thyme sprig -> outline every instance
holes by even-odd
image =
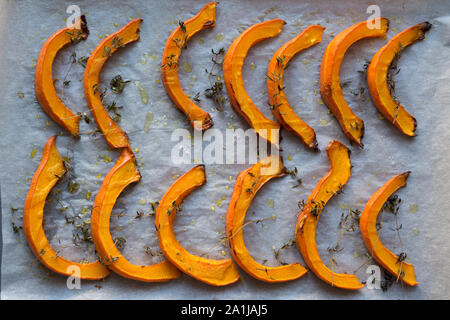
[[[275,258],[279,265],[285,265],[289,264],[285,262],[280,259],[280,254],[281,250],[284,250],[289,248],[290,247],[294,246],[296,242],[295,239],[292,238],[285,242],[279,249],[275,250],[274,248],[274,254]]]
[[[66,35],[67,33],[69,36],[69,38],[72,44],[76,44],[80,42],[80,41],[84,39],[84,35],[83,31],[79,29],[75,29],[74,31],[66,31]]]
[[[205,97],[212,100],[215,104],[216,108],[219,112],[223,112],[226,100],[223,91],[224,85],[222,81],[222,75],[218,73],[222,70],[223,57],[225,52],[224,48],[220,48],[217,52],[213,49],[211,49],[212,55],[211,59],[212,65],[209,69],[209,71],[206,67],[205,72],[208,76],[209,83],[210,87],[205,90],[204,93]]]
[[[125,87],[130,81],[131,80],[123,80],[122,76],[120,74],[113,77],[110,82],[110,87],[111,91],[117,94],[121,94],[123,91]]]

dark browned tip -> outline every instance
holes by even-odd
[[[202,126],[202,131],[205,131],[212,127],[214,124],[214,123],[211,117],[210,117],[206,120],[205,120]]]
[[[312,151],[316,152],[320,152],[320,149],[318,147],[318,143],[316,139],[314,142],[313,142],[309,145],[308,146]]]
[[[430,30],[432,26],[432,24],[426,21],[427,22],[424,22],[420,24],[420,28],[424,33]]]
[[[386,18],[385,17],[386,21],[386,32],[388,32],[390,27],[390,20]]]
[[[362,122],[361,135],[359,143],[359,145],[362,149],[364,148],[364,144],[362,142],[363,137],[364,139],[365,131],[365,126],[364,122]]]
[[[412,116],[413,122],[413,133],[412,137],[418,136],[417,135],[416,131],[417,125],[417,121],[414,116],[413,118]]]
[[[87,38],[89,34],[89,30],[87,25],[87,21],[85,15],[81,15],[80,18],[80,24],[81,30],[83,33],[83,38],[85,39]]]
[[[408,178],[411,173],[411,171],[407,171],[401,174],[405,177],[405,180]]]
[[[79,133],[78,132],[71,135],[71,136],[73,139],[80,140],[81,137]]]

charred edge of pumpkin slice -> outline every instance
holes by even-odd
[[[110,274],[109,270],[98,261],[87,263],[79,263],[67,260],[59,256],[52,248],[46,236],[42,225],[46,199],[54,186],[63,176],[67,171],[64,162],[61,157],[56,146],[56,135],[49,138],[44,147],[41,161],[32,179],[28,193],[26,197],[24,208],[23,227],[24,233],[28,243],[33,253],[42,264],[51,270],[62,275],[78,277],[87,280],[101,280]],[[50,178],[47,186],[42,186],[39,180],[43,175]],[[33,221],[36,217],[40,221],[40,225],[32,225]],[[48,168],[49,161],[56,161],[56,164]],[[76,267],[80,271],[77,275]],[[52,158],[52,151],[54,151],[53,156],[57,158]],[[41,198],[36,199],[40,194]],[[39,203],[34,203],[35,199]],[[53,256],[48,257],[49,253]]]
[[[90,32],[87,25],[87,21],[85,15],[81,15],[80,18],[80,26],[83,33],[83,39],[84,37],[85,41],[90,33]]]

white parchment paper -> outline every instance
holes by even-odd
[[[362,210],[369,197],[392,176],[407,170],[413,171],[406,187],[397,194],[403,199],[399,215],[403,248],[415,268],[419,286],[411,289],[397,282],[386,291],[364,288],[354,293],[330,287],[310,272],[299,280],[280,284],[269,284],[255,280],[240,270],[242,281],[226,287],[212,287],[187,276],[165,283],[141,283],[112,274],[103,281],[82,281],[81,290],[67,290],[66,277],[52,273],[38,263],[28,246],[22,232],[14,233],[11,221],[20,226],[24,200],[33,174],[40,161],[44,144],[51,135],[63,133],[56,141],[60,154],[71,158],[72,178],[81,186],[75,194],[67,192],[66,180],[58,184],[45,210],[45,231],[52,245],[64,257],[75,261],[95,258],[88,245],[72,246],[73,225],[66,223],[65,216],[89,218],[90,207],[104,177],[119,155],[118,151],[109,149],[103,137],[87,134],[96,128],[95,122],[81,122],[81,139],[73,140],[45,114],[34,97],[34,68],[39,51],[46,38],[65,25],[67,5],[76,4],[86,16],[91,35],[87,40],[63,50],[57,57],[53,70],[55,78],[70,80],[70,85],[61,92],[61,81],[55,85],[62,99],[74,112],[88,112],[82,86],[83,66],[69,63],[74,51],[78,57],[88,56],[102,38],[115,31],[133,18],[143,18],[140,41],[118,51],[106,64],[101,75],[101,88],[107,88],[111,78],[118,74],[131,81],[121,95],[109,95],[108,102],[116,100],[122,119],[119,124],[128,134],[139,163],[142,180],[121,195],[113,212],[111,230],[113,237],[127,238],[123,253],[134,264],[151,264],[161,260],[152,216],[135,219],[136,211],[151,212],[150,202],[158,201],[178,176],[193,165],[174,165],[170,159],[171,148],[177,143],[170,140],[173,129],[182,128],[193,131],[169,99],[160,81],[159,65],[167,37],[176,26],[175,20],[187,20],[201,9],[205,2],[192,0],[174,1],[1,1],[0,6],[0,148],[1,152],[0,171],[2,218],[1,299],[8,299],[315,299],[415,299],[450,298],[450,248],[449,244],[450,208],[449,122],[450,44],[450,7],[448,1],[248,1],[224,0],[217,8],[217,24],[215,28],[201,32],[190,40],[180,59],[180,80],[185,91],[193,96],[209,87],[209,78],[203,69],[211,67],[211,50],[227,49],[240,32],[252,24],[275,18],[283,18],[287,23],[281,35],[252,47],[246,60],[243,72],[247,91],[257,105],[269,118],[273,118],[268,107],[265,77],[268,61],[278,48],[309,25],[320,24],[326,27],[322,43],[303,51],[291,61],[285,75],[286,94],[294,110],[316,130],[321,153],[306,151],[300,140],[283,130],[282,153],[287,168],[297,167],[303,183],[300,188],[292,188],[297,182],[289,177],[273,180],[259,192],[247,214],[247,221],[275,216],[261,224],[250,224],[245,230],[246,245],[254,258],[271,266],[284,262],[304,261],[294,245],[280,251],[278,261],[273,253],[294,237],[298,201],[305,199],[330,166],[324,149],[331,139],[341,140],[352,149],[352,176],[342,193],[331,200],[321,216],[316,237],[322,259],[330,266],[330,256],[327,249],[335,244],[339,234],[338,224],[341,214],[349,208]],[[342,64],[341,75],[345,97],[352,108],[365,122],[364,150],[352,146],[320,98],[318,81],[321,57],[331,38],[346,28],[369,17],[365,10],[371,4],[379,5],[382,15],[390,19],[389,37],[410,26],[425,21],[434,24],[425,40],[408,47],[399,61],[400,72],[396,77],[396,92],[402,103],[418,120],[417,138],[404,137],[393,125],[380,118],[366,91],[359,100],[354,93],[367,84],[358,71],[387,40],[383,39],[362,40],[349,49]],[[192,253],[218,259],[231,256],[223,245],[224,217],[236,175],[249,165],[206,165],[208,183],[188,197],[175,221],[177,239]],[[368,278],[367,266],[376,263],[365,258],[366,251],[360,232],[344,234],[341,245],[344,249],[335,256],[338,272],[356,273],[361,282]],[[224,112],[218,112],[211,101],[202,96],[200,105],[210,112],[215,122],[214,128],[223,130],[230,127],[247,129],[249,125],[226,104]],[[381,239],[396,254],[401,252],[392,214],[386,214]],[[141,98],[140,85],[148,94],[148,102]],[[145,131],[146,119],[153,117],[153,121]],[[61,213],[61,205],[70,207]]]

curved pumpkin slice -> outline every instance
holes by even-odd
[[[280,125],[279,124],[265,117],[263,113],[255,106],[246,91],[242,75],[242,68],[246,57],[250,48],[255,44],[261,41],[278,35],[282,30],[286,22],[280,19],[275,19],[253,25],[240,34],[235,40],[229,48],[223,60],[223,68],[224,80],[231,103],[236,112],[240,114],[260,136],[278,147]]]
[[[297,36],[283,45],[281,48],[276,51],[269,63],[267,75],[267,84],[270,108],[273,114],[285,129],[299,137],[306,146],[314,150],[318,151],[318,146],[316,138],[315,131],[296,115],[290,106],[288,101],[284,92],[283,79],[284,70],[291,59],[299,52],[321,41],[323,32],[325,27],[318,25],[314,25],[307,28]]]
[[[320,180],[307,199],[306,204],[299,215],[295,231],[296,242],[299,250],[310,268],[320,279],[335,287],[354,290],[362,288],[363,284],[360,283],[355,275],[335,273],[326,266],[322,261],[319,255],[315,239],[315,233],[320,215],[324,207],[333,195],[340,191],[350,177],[351,173],[351,166],[348,148],[338,141],[334,140],[329,143],[326,150],[330,161],[331,168],[329,172]]]
[[[395,276],[399,278],[408,285],[414,286],[418,284],[415,278],[414,267],[410,264],[404,261],[400,261],[399,257],[394,254],[383,245],[378,236],[377,227],[376,228],[377,217],[384,204],[392,194],[402,187],[406,186],[406,181],[410,173],[411,172],[405,172],[392,178],[372,195],[368,201],[360,217],[360,229],[366,246],[369,252],[381,266]]]
[[[84,90],[88,105],[100,129],[104,135],[107,142],[112,148],[120,148],[127,147],[129,144],[127,135],[111,118],[108,114],[102,102],[99,84],[99,76],[103,66],[111,55],[120,48],[128,44],[139,40],[140,26],[142,19],[134,19],[118,31],[105,38],[94,50],[90,56],[86,65],[84,76]]]
[[[320,76],[320,90],[323,101],[332,112],[337,119],[344,133],[353,141],[363,147],[362,140],[364,133],[364,122],[354,114],[344,99],[340,82],[339,74],[342,61],[348,48],[357,41],[366,38],[386,36],[385,35],[389,27],[389,21],[385,18],[380,18],[380,28],[369,29],[367,25],[367,21],[360,22],[348,28],[337,35],[332,39],[326,49],[321,63]]]
[[[393,98],[387,81],[388,71],[394,59],[398,57],[400,53],[405,47],[425,38],[425,34],[431,27],[431,23],[425,22],[411,27],[397,34],[384,46],[374,55],[368,68],[367,75],[368,88],[373,102],[379,111],[383,116],[397,127],[400,131],[409,136],[415,136],[416,123],[416,119],[408,113],[402,105],[397,100]]]
[[[173,231],[173,223],[176,215],[183,200],[187,196],[196,188],[202,185],[206,182],[206,178],[203,164],[193,168],[182,176],[170,187],[161,200],[158,206],[156,214],[155,223],[161,248],[166,257],[176,266],[185,273],[205,283],[217,286],[222,286],[234,283],[239,279],[239,275],[231,259],[216,260],[204,258],[190,254],[187,250],[183,248],[177,240]]]
[[[199,13],[190,19],[179,23],[180,24],[172,33],[167,40],[161,63],[161,75],[162,81],[167,92],[174,103],[188,118],[195,129],[194,122],[200,122],[202,130],[206,130],[213,126],[213,122],[209,114],[198,106],[191,100],[187,96],[182,89],[180,83],[178,75],[178,62],[181,50],[187,43],[191,37],[201,30],[215,27],[215,8],[218,2],[214,2],[206,4]]]
[[[270,179],[284,175],[285,171],[281,157],[270,156],[263,159],[248,169],[243,171],[238,175],[231,198],[226,215],[226,232],[228,243],[234,259],[240,267],[253,277],[260,280],[273,283],[294,280],[304,275],[308,271],[299,263],[295,263],[277,267],[268,267],[258,263],[252,258],[246,247],[244,242],[243,231],[245,216],[247,211],[250,206],[253,199],[259,189]],[[278,166],[269,174],[263,174],[263,170],[276,165],[277,160]]]
[[[146,282],[159,282],[171,280],[180,276],[180,272],[172,265],[167,261],[162,262],[151,266],[144,266],[131,264],[120,252],[115,245],[110,232],[110,219],[111,213],[117,198],[120,194],[129,184],[139,181],[141,177],[136,165],[134,154],[128,148],[124,148],[120,156],[113,167],[104,178],[103,182],[94,202],[91,219],[91,229],[92,237],[97,251],[103,263],[107,264],[110,269],[124,277]]]
[[[33,252],[40,262],[48,268],[60,274],[72,276],[71,267],[75,266],[79,268],[81,279],[97,280],[102,279],[109,275],[109,270],[98,261],[87,263],[78,263],[67,260],[59,256],[51,247],[42,227],[44,210],[46,199],[49,193],[53,187],[66,171],[63,161],[55,145],[56,136],[52,136],[45,145],[41,162],[34,175],[25,202],[23,220],[23,229],[27,240]]]
[[[72,113],[62,102],[57,95],[54,85],[54,81],[52,75],[52,68],[54,60],[59,51],[68,44],[75,43],[87,39],[89,32],[84,14],[83,14],[72,26],[61,29],[48,38],[41,50],[36,64],[35,79],[35,94],[38,101],[44,111],[57,123],[68,131],[72,136],[77,136],[79,132],[79,123],[80,117]]]

